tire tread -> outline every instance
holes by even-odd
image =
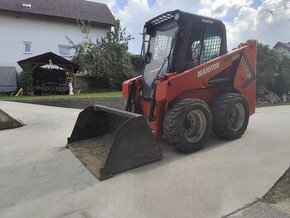
[[[213,121],[213,128],[212,126],[213,131],[218,138],[223,139],[231,140],[234,139],[241,137],[245,130],[242,131],[238,134],[234,134],[230,131],[227,128],[226,119],[226,115],[228,107],[235,99],[240,98],[244,101],[246,102],[244,98],[241,94],[237,93],[227,93],[217,97],[217,98],[214,102],[212,107]],[[248,122],[248,112],[247,114],[246,121],[244,122]],[[246,127],[247,125],[249,123],[246,123]]]

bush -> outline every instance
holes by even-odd
[[[33,70],[31,65],[30,64],[26,64],[23,68],[23,69],[20,73],[19,77],[18,82],[19,87],[23,89],[23,93],[26,95],[30,95],[34,90],[33,85]]]
[[[266,97],[273,93],[280,97],[284,94],[287,94],[290,89],[290,59],[286,56],[278,53],[275,49],[271,49],[266,45],[258,43],[257,48],[257,100],[263,102],[268,101]]]
[[[141,75],[144,67],[144,59],[140,58],[140,55],[130,54],[131,62],[133,66],[134,74],[136,76]]]
[[[94,77],[98,84],[101,84],[101,86],[95,89],[114,89],[112,90],[120,89],[123,81],[127,79],[132,77],[134,73],[133,67],[128,50],[128,42],[133,38],[130,36],[126,36],[125,29],[121,29],[120,22],[117,20],[114,26],[111,31],[107,32],[106,36],[95,42],[92,42],[88,35],[90,29],[88,25],[83,22],[80,23],[81,32],[84,34],[84,38],[83,42],[76,44],[71,40],[67,38],[72,47],[75,51],[75,56],[73,57],[73,61],[80,65],[80,70],[88,76]]]

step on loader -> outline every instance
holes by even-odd
[[[163,137],[180,151],[190,153],[199,150],[205,144],[211,130],[219,139],[232,140],[241,137],[246,130],[249,120],[249,116],[255,112],[256,86],[256,41],[250,41],[240,44],[234,51],[227,52],[226,32],[224,24],[219,20],[187,13],[177,10],[159,15],[145,23],[143,32],[142,59],[144,59],[144,68],[141,76],[124,81],[122,87],[122,94],[127,100],[124,111],[97,105],[86,108],[79,115],[72,133],[68,140],[68,147],[85,166],[100,180],[108,178],[120,172],[162,159],[162,148],[159,142]]]

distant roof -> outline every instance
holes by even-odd
[[[286,48],[290,50],[290,42],[286,43],[281,42],[277,42],[273,48],[276,48],[281,46]]]
[[[89,21],[93,24],[98,24],[107,26],[111,26],[115,23],[115,19],[110,10],[106,4],[99,3],[82,0],[0,0],[0,11],[18,12],[24,14],[46,16],[60,18],[78,20],[84,20]]]
[[[32,67],[37,67],[49,64],[50,60],[53,65],[56,65],[66,69],[75,73],[79,70],[79,65],[76,64],[60,56],[59,56],[52,52],[48,52],[46,53],[28,58],[17,62],[23,69],[27,63],[28,64],[32,65]]]

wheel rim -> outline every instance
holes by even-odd
[[[185,138],[189,143],[193,143],[198,141],[204,134],[206,130],[206,124],[207,126],[206,119],[206,118],[204,114],[201,110],[197,110],[197,109],[189,112],[186,117],[184,122],[183,123],[183,133]]]
[[[229,114],[229,118],[230,128],[234,131],[238,131],[243,126],[245,118],[245,110],[242,104],[240,103],[238,103],[234,105]]]

